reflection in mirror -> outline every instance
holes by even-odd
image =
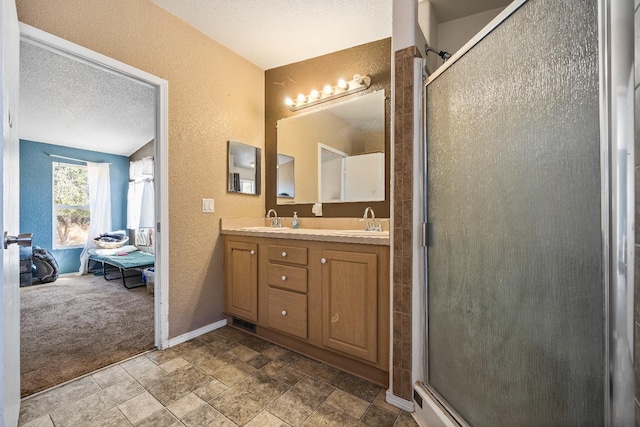
[[[277,154],[277,197],[280,198],[288,199],[290,202],[285,201],[280,203],[293,203],[295,195],[294,176],[294,158],[283,154]]]
[[[232,192],[256,195],[260,195],[260,164],[261,156],[260,149],[255,147],[238,142],[229,140],[228,145],[228,191]]]
[[[297,168],[293,169],[295,192],[290,198],[280,197],[280,179],[278,178],[278,204],[329,202],[384,201],[385,197],[385,99],[384,90],[379,90],[306,113],[279,120],[277,127],[277,140],[278,152],[295,159]],[[328,153],[341,153],[338,160]]]

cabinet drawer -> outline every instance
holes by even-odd
[[[293,267],[284,265],[268,263],[268,283],[269,285],[304,293],[307,293],[307,268]]]
[[[269,261],[285,262],[287,263],[303,265],[307,265],[307,248],[301,247],[278,246],[274,245],[269,245],[268,250],[268,257]]]
[[[305,339],[307,338],[307,296],[300,294],[273,288],[269,288],[268,293],[268,327]]]

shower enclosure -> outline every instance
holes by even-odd
[[[633,29],[633,1],[596,1],[520,0],[513,3],[475,38],[426,81],[425,91],[427,263],[425,394],[447,414],[441,425],[504,426],[570,426],[633,425],[633,313],[628,302],[633,300]]]

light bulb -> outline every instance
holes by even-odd
[[[330,95],[333,94],[333,88],[329,85],[325,85],[323,90],[326,95]]]
[[[354,74],[353,79],[353,81],[359,85],[362,85],[363,83],[363,77],[359,74]]]
[[[315,89],[310,92],[310,97],[313,99],[318,99],[320,96],[319,92]]]
[[[297,97],[297,101],[301,103],[307,102],[306,101],[307,99],[305,95],[301,93]]]
[[[338,81],[338,85],[341,89],[346,90],[350,87],[349,86],[347,82],[343,79],[341,79]]]
[[[289,97],[288,96],[285,100],[285,104],[290,107],[294,105],[296,103]]]

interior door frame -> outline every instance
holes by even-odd
[[[46,32],[23,23],[19,23],[21,41],[25,41],[54,52],[85,63],[105,71],[129,78],[143,84],[147,84],[155,90],[156,100],[155,164],[156,168],[155,190],[156,198],[156,232],[155,249],[156,253],[155,270],[154,315],[154,340],[156,348],[163,349],[169,347],[168,299],[169,275],[169,264],[168,256],[169,252],[168,175],[168,82],[156,76]]]

